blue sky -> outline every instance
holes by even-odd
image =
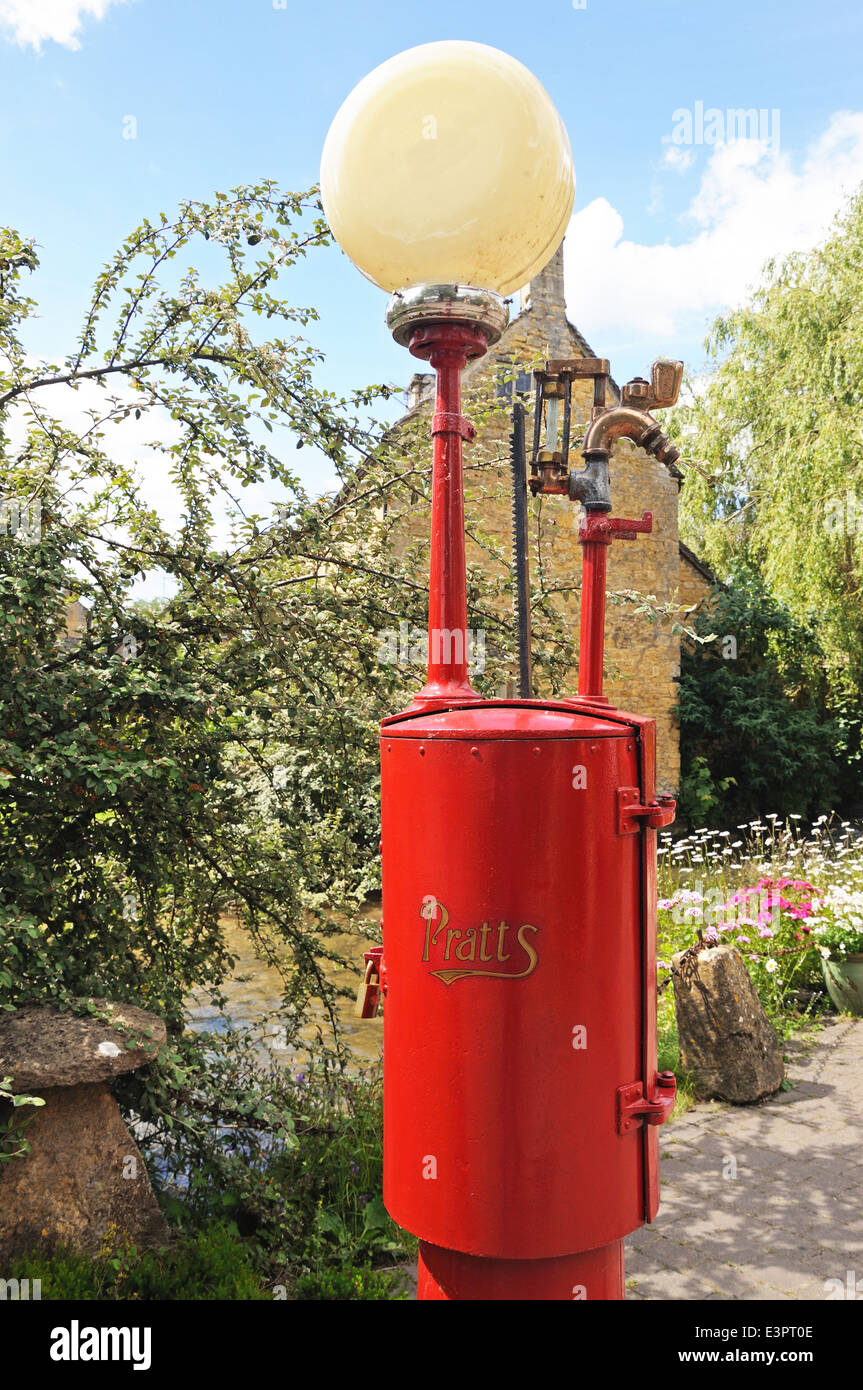
[[[87,285],[122,237],[144,217],[170,211],[179,200],[268,176],[296,189],[317,181],[321,146],[332,116],[350,89],[368,70],[404,47],[450,36],[488,43],[514,54],[538,75],[558,107],[571,135],[577,175],[575,214],[566,243],[568,312],[621,380],[641,370],[658,352],[683,357],[695,368],[702,362],[701,340],[713,314],[741,300],[765,256],[815,244],[848,193],[863,181],[863,6],[856,0],[821,6],[797,0],[730,0],[715,6],[692,0],[588,0],[583,9],[566,0],[417,3],[350,4],[340,0],[200,0],[0,0],[0,217],[39,242],[42,268],[33,289],[42,311],[28,344],[34,352],[60,356],[67,348],[85,301]],[[406,383],[415,364],[391,342],[382,322],[386,296],[365,281],[336,248],[314,257],[285,291],[296,301],[315,303],[323,319],[309,334],[326,353],[323,381],[341,391],[374,379]],[[686,143],[682,113],[697,111],[722,114],[711,141]],[[763,111],[760,130],[737,140],[724,114],[733,107]],[[127,116],[136,118],[136,139],[122,138]]]

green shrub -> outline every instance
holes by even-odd
[[[715,590],[710,601],[696,617],[695,628],[701,637],[716,634],[715,642],[683,649],[678,710],[682,769],[680,816],[689,826],[729,826],[776,807],[781,814],[812,818],[853,795],[848,732],[830,710],[817,635],[799,623],[752,578]]]
[[[219,1040],[223,1052],[207,1084],[221,1093],[221,1114],[228,1095],[267,1095],[267,1112],[283,1117],[278,1135],[253,1116],[239,1113],[231,1130],[199,1122],[207,1099],[199,1092],[185,1122],[159,1138],[158,1165],[169,1194],[162,1199],[168,1216],[182,1232],[191,1232],[211,1221],[229,1222],[248,1242],[257,1270],[268,1287],[282,1285],[304,1298],[332,1296],[325,1291],[353,1278],[376,1266],[393,1265],[415,1252],[416,1243],[393,1223],[382,1202],[382,1078],[380,1064],[353,1071],[319,1039],[311,1060],[296,1072],[262,1066],[251,1035],[230,1034]],[[346,1296],[379,1297],[377,1293]]]
[[[33,1253],[12,1264],[9,1277],[41,1281],[41,1298],[58,1301],[137,1300],[188,1301],[265,1300],[273,1297],[260,1278],[250,1252],[234,1231],[211,1223],[206,1228],[183,1237],[166,1249],[138,1251],[133,1244],[108,1236],[99,1255],[93,1257],[62,1247],[49,1254]]]
[[[293,1288],[293,1298],[297,1300],[386,1300],[395,1301],[407,1299],[409,1295],[406,1277],[397,1271],[347,1267],[328,1270],[319,1275],[303,1275]]]

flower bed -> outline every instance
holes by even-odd
[[[780,1036],[785,1037],[824,1002],[820,958],[863,951],[863,835],[848,822],[822,816],[807,832],[793,816],[783,823],[773,815],[737,828],[737,833],[701,829],[682,839],[663,834],[659,852],[658,938],[661,1035],[668,1039],[674,1030],[673,997],[669,988],[671,956],[701,940],[707,945],[725,942],[736,945],[744,957],[760,997]]]

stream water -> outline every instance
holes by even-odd
[[[288,1065],[302,1057],[301,1049],[285,1044],[283,1027],[271,1015],[280,1005],[283,986],[279,971],[258,957],[251,937],[234,919],[225,917],[222,923],[229,948],[236,964],[222,989],[228,1001],[224,1012],[214,1008],[202,992],[196,992],[189,998],[188,1013],[190,1027],[199,1032],[223,1032],[231,1027],[250,1030],[257,1035],[262,1054]],[[350,988],[352,997],[339,1000],[337,1010],[344,1038],[357,1062],[370,1062],[378,1059],[381,1054],[383,1022],[381,1017],[369,1020],[358,1019],[354,1013],[354,998],[359,976],[346,969],[328,968],[327,975],[334,984]],[[368,941],[352,932],[328,938],[328,945],[361,966]],[[301,1036],[310,1043],[314,1040],[317,1023],[321,1024],[327,1037],[329,1025],[322,1006],[318,1004],[311,1012]],[[372,921],[380,915],[380,906],[374,906],[362,915]]]

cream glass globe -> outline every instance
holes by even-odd
[[[369,279],[389,292],[425,284],[469,284],[506,295],[521,287],[545,265],[563,239],[574,201],[574,170],[568,136],[559,114],[538,79],[516,59],[494,48],[473,42],[445,41],[418,46],[396,55],[372,71],[355,87],[336,114],[324,144],[321,172],[322,202],[334,236],[348,256]]]

